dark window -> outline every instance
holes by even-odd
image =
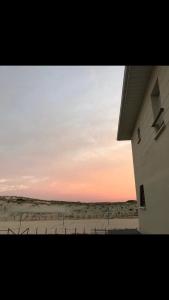
[[[137,139],[138,137],[137,143],[138,145],[141,141],[141,135],[140,128],[138,128],[137,131]]]
[[[140,185],[140,207],[145,207],[145,199],[144,186],[142,185]]]
[[[162,108],[160,94],[159,84],[158,79],[157,79],[152,92],[151,97],[152,108],[154,117],[154,123],[153,121],[152,127],[154,127],[156,131],[158,131],[164,123],[163,117],[163,113],[164,109]]]

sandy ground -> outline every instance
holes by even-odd
[[[23,221],[21,224],[17,221],[8,221],[0,222],[0,234],[19,234],[17,233],[24,234],[72,234],[77,233],[81,234],[86,233],[88,234],[95,233],[95,228],[96,230],[111,229],[138,229],[138,218],[130,218],[126,219],[110,219],[109,221],[105,219],[90,219],[72,220],[40,221]],[[10,231],[7,231],[9,227]]]

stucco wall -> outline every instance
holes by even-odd
[[[148,84],[145,95],[144,100],[132,137],[132,146],[134,167],[136,186],[136,190],[138,202],[139,202],[139,186],[143,183],[145,192],[146,209],[139,209],[139,221],[140,231],[144,233],[169,233],[169,66],[155,66],[150,82]],[[151,93],[155,83],[158,76],[161,99],[161,103],[164,110],[163,117],[166,127],[157,140],[154,139],[155,135],[155,131],[152,125],[154,119],[151,102]],[[137,128],[140,127],[141,133],[141,142],[137,145]]]

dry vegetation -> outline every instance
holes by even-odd
[[[8,229],[8,234],[28,234],[65,234],[86,233],[88,234],[95,233],[95,230],[128,229],[134,229],[138,228],[137,206],[136,201],[132,201],[115,203],[85,203],[75,202],[53,201],[49,201],[19,197],[0,197],[0,234],[6,234]]]
[[[58,220],[67,219],[71,220],[76,219],[105,219],[122,218],[126,218],[137,217],[138,214],[136,201],[132,201],[112,203],[85,203],[75,202],[53,201],[48,201],[28,198],[22,197],[4,197],[0,196],[0,221],[17,221],[21,219],[26,221],[45,220]]]

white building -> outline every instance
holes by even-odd
[[[169,233],[169,66],[127,66],[125,70],[122,95],[121,106],[117,139],[120,141],[127,140],[131,140],[134,166],[136,189],[139,212],[139,224],[141,233],[156,234]]]

